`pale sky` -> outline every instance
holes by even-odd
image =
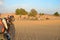
[[[60,0],[0,0],[0,12],[15,12],[15,9],[18,8],[23,8],[27,11],[29,12],[31,9],[36,9],[40,14],[40,12],[45,13],[52,14],[57,11],[60,13]]]

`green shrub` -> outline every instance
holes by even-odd
[[[59,16],[59,14],[60,13],[56,12],[55,11],[54,16]]]

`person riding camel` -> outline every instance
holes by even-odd
[[[13,16],[9,16],[9,15],[5,17],[4,18],[2,21],[3,22],[6,29],[7,30],[9,30],[9,28],[13,23],[12,22],[13,20],[11,19],[15,17]]]
[[[10,40],[9,28],[10,27],[9,16],[5,17],[2,19],[2,21],[3,23],[5,28],[5,32],[3,33],[8,37],[6,38]]]
[[[15,21],[14,16],[13,15],[9,16],[10,15],[3,17],[5,18],[0,18],[0,30],[2,29],[2,32],[1,30],[0,33],[4,32],[3,33],[5,37],[6,35],[6,38],[10,40],[11,39],[14,37],[11,38],[11,34],[14,34],[15,32],[16,31],[10,29],[14,27],[13,21]]]
[[[2,20],[3,23],[6,29],[7,30],[8,30],[7,19],[7,17],[4,17]]]

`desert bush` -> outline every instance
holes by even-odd
[[[38,20],[38,18],[34,17],[36,18],[32,18],[29,20]]]
[[[44,15],[44,13],[40,13],[39,15]]]
[[[20,9],[16,9],[15,13],[16,11],[16,15],[27,15],[28,13],[25,9],[21,8]]]
[[[46,18],[46,20],[49,20],[49,18]]]
[[[37,11],[34,9],[33,8],[29,14],[29,16],[31,16],[35,17],[37,15]]]
[[[56,12],[55,11],[54,16],[59,16],[59,14],[60,13]]]

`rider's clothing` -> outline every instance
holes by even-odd
[[[8,29],[8,28],[7,24],[6,19],[2,19],[2,21],[6,29]]]
[[[10,39],[9,28],[10,25],[9,22],[10,24],[9,19],[8,21],[5,17],[3,20],[2,18],[3,25],[4,23],[5,30],[4,34],[6,35],[7,39],[11,40]]]

